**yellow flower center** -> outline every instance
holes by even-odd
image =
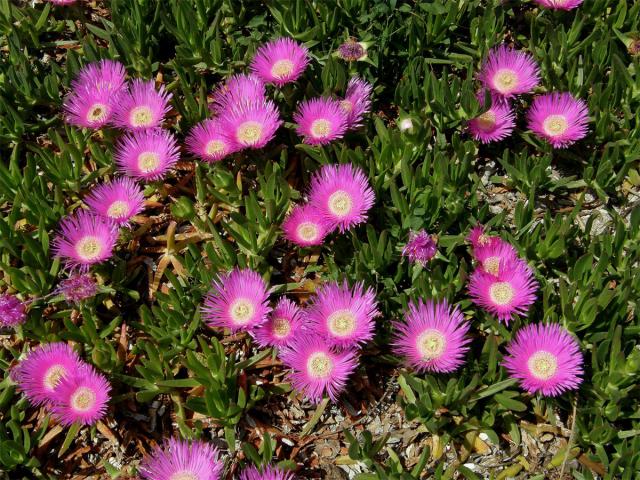
[[[551,353],[546,351],[538,351],[529,358],[527,365],[530,372],[534,377],[540,380],[547,380],[551,378],[555,375],[558,366],[557,357]]]
[[[143,173],[147,173],[155,171],[159,167],[160,163],[160,157],[157,153],[153,152],[142,152],[138,157],[138,167]]]
[[[476,123],[479,128],[483,131],[490,131],[494,129],[496,125],[496,116],[494,112],[490,110],[480,115],[476,119]]]
[[[151,108],[147,106],[138,106],[131,110],[129,119],[131,124],[135,127],[143,127],[150,126],[153,121],[153,114]]]
[[[495,276],[497,276],[499,272],[500,258],[495,256],[493,257],[489,257],[483,261],[483,267],[486,272],[490,273]]]
[[[437,330],[433,329],[428,329],[419,335],[416,342],[417,348],[422,357],[423,360],[428,361],[436,359],[443,355],[446,345],[446,340],[443,334]]]
[[[67,372],[64,366],[59,364],[55,364],[47,369],[43,377],[43,382],[47,390],[53,391],[58,384],[60,380]]]
[[[329,196],[328,206],[331,213],[339,217],[342,217],[348,215],[352,208],[353,204],[352,200],[350,196],[347,192],[342,190],[338,190]]]
[[[549,115],[543,122],[543,128],[546,134],[553,137],[561,135],[565,133],[568,128],[568,123],[564,115]]]
[[[341,101],[340,102],[340,106],[343,111],[347,113],[350,113],[353,109],[353,103],[349,100],[345,99]]]
[[[478,243],[481,245],[485,245],[489,243],[490,239],[490,237],[484,234],[481,234],[478,238]]]
[[[106,105],[99,103],[94,103],[87,113],[87,121],[94,122],[103,121],[106,117],[108,113],[108,108]]]
[[[495,304],[503,306],[504,305],[508,305],[512,300],[515,294],[515,292],[513,288],[509,282],[497,282],[493,283],[489,289],[489,295],[491,299]]]
[[[240,143],[247,145],[252,145],[256,143],[261,139],[262,135],[262,125],[255,121],[248,121],[243,123],[238,127],[237,132],[237,138]]]
[[[218,140],[210,140],[206,145],[205,149],[207,154],[212,156],[222,154],[225,152],[225,142]]]
[[[302,222],[297,228],[297,233],[299,237],[303,240],[307,242],[313,242],[318,238],[319,234],[319,230],[317,225],[313,223],[309,222]]]
[[[70,401],[71,405],[74,410],[82,412],[90,410],[96,402],[96,397],[95,392],[91,389],[87,387],[79,387],[73,394]]]
[[[333,369],[333,361],[326,353],[322,352],[316,352],[309,356],[307,363],[307,370],[309,375],[315,378],[321,379],[328,377],[331,373]]]
[[[118,200],[113,202],[110,206],[107,211],[107,215],[112,218],[119,218],[125,216],[129,213],[129,206],[126,201]]]
[[[101,255],[102,251],[102,247],[101,243],[97,237],[91,236],[86,236],[79,240],[76,246],[76,251],[79,256],[84,260],[88,261],[93,260],[97,258]]]
[[[199,480],[199,476],[194,473],[190,471],[186,470],[182,470],[172,474],[169,478],[169,480]]]
[[[253,303],[250,300],[243,298],[238,299],[231,305],[230,312],[232,320],[235,324],[240,324],[240,325],[248,323],[252,318],[254,316],[255,310]]]
[[[285,318],[277,318],[273,320],[272,329],[274,336],[280,339],[287,337],[291,331],[291,326],[289,321]]]
[[[352,312],[348,310],[340,310],[331,314],[328,318],[328,326],[331,333],[338,337],[343,337],[351,335],[356,327],[356,319]]]
[[[518,77],[515,71],[510,69],[499,69],[495,74],[493,78],[493,83],[495,88],[501,93],[506,94],[510,93],[517,88],[518,84]]]
[[[276,78],[281,79],[285,77],[290,75],[293,71],[294,67],[294,63],[290,60],[286,59],[282,59],[275,62],[271,69],[271,75]]]
[[[327,136],[331,133],[331,124],[328,120],[324,119],[317,119],[312,122],[310,130],[313,137],[316,138],[323,138]]]

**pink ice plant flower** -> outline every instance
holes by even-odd
[[[282,223],[282,229],[284,233],[284,237],[291,242],[301,247],[305,247],[321,245],[329,231],[333,228],[333,224],[327,220],[321,211],[312,205],[296,205]]]
[[[482,268],[484,271],[493,275],[499,275],[500,266],[508,265],[519,258],[516,250],[512,245],[498,237],[494,237],[494,240],[484,245],[474,248],[474,258],[480,263],[479,268]]]
[[[171,132],[159,129],[146,129],[127,134],[118,142],[114,155],[114,161],[119,171],[128,176],[141,181],[161,180],[178,161],[180,156],[177,140]]]
[[[497,241],[498,237],[487,234],[484,225],[475,225],[470,231],[466,239],[471,244],[474,251],[478,248],[488,246]]]
[[[515,127],[515,114],[512,108],[507,101],[496,95],[493,95],[490,107],[483,113],[468,122],[468,126],[469,130],[475,139],[483,143],[488,143],[501,140],[511,135]],[[482,106],[484,104],[484,97],[482,92],[477,96]]]
[[[282,38],[268,42],[259,47],[250,65],[251,71],[259,77],[266,83],[271,83],[281,87],[286,84],[296,81],[302,74],[306,68],[309,62],[309,54],[308,50],[304,45],[300,44],[289,38]]]
[[[62,425],[68,427],[76,423],[84,425],[93,425],[105,416],[110,396],[111,385],[103,375],[97,372],[89,365],[85,364],[61,378],[54,389],[51,409],[53,417]]]
[[[208,119],[196,125],[190,132],[186,139],[186,143],[190,152],[200,159],[211,163],[220,161],[237,150],[237,144],[229,139],[221,126],[219,119],[215,118],[213,119]]]
[[[79,268],[86,271],[90,266],[107,260],[111,257],[118,238],[118,229],[114,222],[84,210],[80,210],[64,218],[60,223],[59,231],[53,240],[52,249],[55,255],[61,257],[65,262],[68,268]]]
[[[14,327],[25,322],[27,318],[25,303],[23,302],[14,295],[6,293],[0,295],[0,326],[9,327]]]
[[[505,98],[509,98],[532,91],[539,83],[540,79],[538,66],[532,56],[528,53],[510,48],[504,45],[500,45],[490,51],[479,73],[479,78],[484,87]]]
[[[254,329],[253,336],[260,347],[285,347],[290,344],[300,333],[304,328],[302,310],[293,302],[286,298],[281,298],[269,315],[268,320]]]
[[[299,336],[288,348],[282,350],[279,356],[285,366],[291,370],[287,378],[294,389],[300,392],[313,403],[319,403],[326,394],[334,403],[341,392],[345,389],[348,378],[356,368],[358,361],[355,352],[348,350],[338,351],[329,345],[324,337],[310,333]]]
[[[170,109],[169,101],[172,95],[165,91],[164,85],[156,89],[154,81],[145,81],[141,79],[135,79],[131,83],[128,89],[119,97],[119,104],[115,111],[114,116],[113,123],[120,128],[131,131],[160,127],[166,115]]]
[[[367,220],[367,213],[375,201],[375,195],[369,184],[368,178],[361,169],[350,164],[343,164],[339,165],[325,165],[312,176],[309,197],[309,204],[316,208],[333,227],[343,232]]]
[[[239,480],[293,480],[293,473],[283,470],[278,467],[268,465],[262,467],[259,469],[254,466],[247,467],[240,473]]]
[[[583,100],[575,99],[570,93],[565,92],[561,93],[549,93],[536,97],[527,113],[528,127],[538,137],[545,140],[555,148],[566,148],[587,135],[588,130],[589,114],[587,105]]]
[[[98,290],[98,286],[91,275],[87,273],[74,273],[68,278],[61,281],[55,292],[57,294],[62,294],[67,302],[73,303],[77,304],[86,299],[95,296]]]
[[[371,103],[371,95],[373,88],[368,82],[358,77],[352,77],[347,86],[345,98],[340,101],[340,105],[342,109],[347,116],[347,130],[355,129],[361,126],[364,115],[370,111]]]
[[[435,239],[424,230],[420,230],[417,232],[410,231],[408,241],[402,251],[402,256],[407,257],[410,262],[425,266],[435,255],[437,251],[437,245]]]
[[[342,137],[347,130],[349,117],[344,108],[339,101],[331,98],[320,97],[302,101],[298,106],[297,111],[293,114],[293,119],[296,124],[297,133],[303,137],[303,142],[312,145],[324,145]]]
[[[228,273],[220,275],[218,279],[212,283],[212,288],[205,298],[202,310],[204,320],[209,326],[227,328],[234,333],[240,331],[249,331],[266,321],[271,309],[268,304],[269,291],[265,282],[257,272],[247,269],[241,269],[237,268]]]
[[[156,446],[150,456],[144,458],[140,466],[140,474],[142,479],[151,480],[219,480],[225,468],[217,448],[202,441],[189,441],[170,438],[160,446]]]
[[[85,199],[85,202],[93,213],[108,219],[121,226],[126,224],[135,216],[141,213],[144,207],[144,195],[141,187],[129,178],[124,177],[114,180],[109,183],[104,183],[94,187]]]
[[[261,79],[255,75],[238,74],[232,76],[228,79],[213,92],[213,101],[209,106],[210,110],[216,115],[223,115],[225,111],[234,106],[245,103],[262,102],[266,101],[266,91],[265,86]]]
[[[262,148],[273,139],[282,122],[279,117],[279,112],[272,100],[257,100],[231,105],[220,117],[220,128],[227,135],[231,142],[235,143],[235,149],[240,150],[246,148],[257,149]]]
[[[507,346],[508,355],[503,359],[503,364],[512,378],[517,379],[524,390],[531,394],[539,393],[544,396],[557,396],[568,390],[577,389],[582,380],[583,371],[582,364],[582,357],[578,341],[561,326],[557,324],[531,324],[519,329],[514,338]]]
[[[545,8],[556,10],[563,10],[568,11],[576,8],[582,4],[584,0],[534,0],[537,4]]]

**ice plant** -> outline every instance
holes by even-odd
[[[237,148],[237,144],[228,138],[221,126],[221,122],[217,119],[208,119],[200,123],[193,128],[186,139],[186,143],[190,152],[199,158],[207,162],[216,162],[235,152]]]
[[[537,4],[545,8],[557,10],[564,10],[568,11],[576,8],[583,3],[583,0],[534,0]]]
[[[111,386],[105,377],[88,365],[84,365],[61,377],[52,394],[53,399],[51,407],[53,416],[61,425],[70,426],[76,423],[84,425],[92,425],[104,417],[110,397]]]
[[[583,100],[575,99],[570,93],[564,92],[562,93],[549,93],[536,97],[527,113],[528,127],[537,136],[545,140],[555,148],[565,148],[586,136],[589,112],[586,104]]]
[[[146,129],[125,135],[116,146],[114,161],[121,172],[138,180],[147,181],[158,180],[164,177],[169,170],[179,161],[179,150],[176,138],[169,131],[158,129]]]
[[[509,261],[501,261],[498,267],[498,274],[489,273],[482,268],[477,268],[471,275],[469,285],[469,292],[473,302],[501,320],[508,324],[514,314],[525,315],[529,307],[536,300],[537,283],[534,278],[531,268],[521,258]]]
[[[266,284],[260,275],[252,270],[236,268],[229,273],[221,275],[218,280],[212,283],[212,289],[205,298],[202,310],[205,322],[212,327],[223,327],[235,332],[243,330],[250,330],[266,321],[271,309],[268,305],[268,290]]]
[[[222,115],[224,111],[233,106],[248,102],[254,102],[265,101],[266,90],[264,84],[260,78],[255,75],[238,74],[232,76],[216,89],[213,94],[213,102],[209,106],[210,110],[215,114]]]
[[[93,297],[97,292],[98,287],[93,278],[90,274],[77,273],[72,275],[68,278],[61,281],[55,292],[57,294],[62,294],[67,302],[79,304],[82,300]]]
[[[367,58],[367,44],[363,42],[359,42],[352,38],[351,38],[339,46],[336,53],[338,57],[346,61],[352,62],[357,61],[363,60]]]
[[[306,47],[289,38],[281,38],[269,42],[259,47],[250,65],[251,70],[266,83],[272,83],[280,87],[288,83],[296,81],[302,74],[306,68],[309,62],[309,53]]]
[[[163,86],[156,90],[154,81],[145,81],[141,79],[134,79],[127,90],[119,97],[119,104],[114,113],[114,117],[113,121],[116,126],[126,130],[138,130],[159,127],[162,123],[166,114],[170,109],[169,102],[172,94],[166,92]]]
[[[7,293],[0,294],[0,326],[11,327],[24,323],[27,318],[25,304],[15,296]]]
[[[498,237],[492,236],[487,234],[483,225],[477,225],[471,229],[469,234],[466,239],[472,246],[474,252],[476,248],[487,246],[496,241]]]
[[[311,205],[296,205],[282,223],[282,229],[284,233],[284,237],[291,242],[299,246],[304,247],[319,245],[323,243],[325,237],[334,225],[328,222],[320,210]]]
[[[407,257],[410,262],[419,264],[425,266],[435,255],[437,251],[436,240],[424,230],[421,230],[417,232],[410,231],[408,241],[402,251],[402,256]]]
[[[481,268],[486,272],[495,275],[499,275],[500,266],[507,266],[518,259],[517,251],[512,245],[498,237],[494,237],[494,240],[484,245],[474,248],[474,257],[480,264],[479,268]]]
[[[483,143],[487,143],[501,140],[511,135],[515,127],[515,115],[509,103],[497,96],[493,96],[491,105],[486,111],[475,118],[469,121],[468,126],[469,130],[475,139]],[[485,103],[482,94],[477,95],[481,105]]]
[[[11,376],[17,383],[19,387],[32,405],[37,406],[51,403],[54,399],[54,390],[58,385],[62,378],[80,369],[84,364],[72,347],[62,342],[42,344],[28,354],[14,369]]]
[[[368,178],[361,169],[350,164],[342,164],[340,165],[325,165],[312,176],[309,197],[309,204],[318,209],[327,221],[331,224],[333,228],[338,228],[342,232],[367,220],[367,213],[375,201],[375,195],[369,184]]]
[[[188,441],[170,438],[161,446],[156,446],[150,456],[143,459],[139,468],[142,479],[151,480],[219,480],[224,470],[224,463],[220,460],[218,449],[207,443],[200,441]]]
[[[249,148],[258,149],[263,147],[274,138],[276,132],[282,123],[279,117],[279,112],[275,104],[270,100],[259,100],[235,104],[229,107],[220,118],[220,127],[235,145],[237,149]]]
[[[296,304],[287,298],[281,298],[271,312],[266,322],[260,325],[254,330],[253,335],[257,343],[262,347],[274,346],[279,347],[284,347],[290,344],[303,328],[302,312]]]
[[[304,137],[303,142],[313,145],[324,145],[342,137],[346,131],[348,126],[348,115],[345,111],[340,102],[334,99],[322,97],[302,101],[298,106],[297,111],[293,114],[293,119],[296,123],[297,133]]]
[[[144,197],[142,189],[133,181],[129,178],[119,178],[109,183],[104,183],[94,187],[85,199],[85,202],[93,213],[111,220],[118,225],[122,225],[128,223],[133,216],[137,215],[143,210],[144,202]]]
[[[539,84],[539,69],[532,56],[525,52],[517,50],[502,45],[491,50],[480,71],[479,78],[485,88],[489,89],[497,94],[507,98],[532,91]]]
[[[311,330],[325,337],[328,345],[351,349],[358,348],[373,338],[375,327],[375,318],[379,313],[374,291],[370,288],[365,290],[362,283],[356,283],[352,289],[345,280],[342,284],[331,282],[320,287],[306,311],[305,322]]]
[[[410,302],[403,322],[393,323],[396,331],[392,344],[395,352],[404,359],[408,366],[419,372],[429,372],[446,373],[453,372],[464,363],[464,357],[468,349],[469,340],[466,336],[469,329],[469,324],[464,318],[459,308],[450,306],[446,300],[441,302],[425,301],[420,300],[416,303]]]
[[[304,334],[295,339],[291,346],[281,351],[280,358],[285,365],[292,370],[289,374],[289,381],[294,389],[303,393],[306,398],[315,403],[319,403],[325,394],[335,403],[340,393],[344,390],[348,378],[357,366],[357,359],[354,351],[346,350],[339,352],[332,348],[323,337],[311,334]]]
[[[80,210],[64,218],[60,223],[59,231],[53,241],[53,251],[55,255],[63,258],[67,267],[87,270],[91,265],[105,261],[111,257],[118,238],[118,230],[116,225],[111,221],[84,210]]]
[[[409,117],[405,117],[403,118],[399,118],[398,121],[398,127],[401,132],[404,132],[411,133],[413,129],[413,123],[411,118]]]
[[[360,127],[365,113],[369,112],[371,104],[371,95],[373,87],[366,81],[358,77],[352,77],[348,83],[345,98],[340,101],[340,106],[347,116],[347,128],[352,129]]]
[[[557,396],[568,390],[577,389],[582,380],[581,377],[583,373],[581,352],[577,340],[558,324],[531,324],[520,329],[507,347],[508,355],[503,359],[503,364],[512,378],[518,379],[522,388],[530,394],[540,393],[545,396]]]
[[[240,473],[239,480],[293,480],[293,475],[292,473],[270,465],[266,465],[259,469],[254,466],[247,467]]]

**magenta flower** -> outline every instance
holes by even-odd
[[[285,238],[296,245],[303,247],[318,245],[322,244],[326,236],[332,228],[332,224],[326,220],[322,212],[313,206],[309,205],[297,205],[292,210],[282,224],[282,228]]]
[[[503,360],[503,365],[507,370],[512,378],[518,379],[522,388],[530,394],[539,393],[545,396],[556,396],[561,394],[565,391],[577,389],[582,380],[583,371],[582,364],[582,357],[577,340],[558,324],[531,324],[520,329],[507,347],[508,355]]]
[[[123,225],[129,222],[130,219],[142,212],[144,204],[144,197],[142,189],[134,182],[128,178],[119,178],[107,184],[101,184],[93,188],[85,200],[91,212],[97,215],[111,220],[118,225]]]
[[[292,473],[270,465],[266,465],[260,470],[254,466],[247,467],[240,473],[239,480],[293,480],[293,475]]]
[[[507,266],[518,259],[518,255],[516,250],[512,245],[498,237],[493,237],[493,241],[488,242],[487,244],[476,247],[473,251],[475,259],[480,263],[480,267],[486,272],[496,276],[499,274],[500,266]]]
[[[296,81],[302,74],[306,68],[309,62],[309,53],[306,47],[289,38],[281,38],[269,42],[259,47],[250,65],[251,70],[266,83],[272,83],[280,87],[288,83]]]
[[[345,98],[339,102],[342,109],[347,116],[347,129],[354,129],[361,126],[364,115],[370,110],[371,102],[370,98],[373,88],[368,82],[358,77],[352,77],[349,82],[347,88]]]
[[[235,152],[237,148],[237,144],[229,139],[221,127],[219,119],[207,119],[194,127],[190,132],[186,140],[189,151],[199,158],[207,162],[216,162]]]
[[[76,352],[67,344],[59,342],[55,343],[42,344],[27,355],[14,369],[11,375],[31,404],[35,406],[48,405],[55,400],[54,391],[62,378],[80,369],[84,364]]]
[[[60,223],[60,229],[53,241],[52,247],[56,256],[63,257],[68,268],[79,268],[86,271],[91,265],[105,261],[111,257],[118,238],[118,229],[114,223],[84,210],[80,210],[62,219]]]
[[[367,220],[367,213],[375,201],[375,195],[369,184],[368,178],[362,170],[350,164],[343,164],[339,165],[325,165],[312,176],[309,197],[309,203],[321,213],[325,219],[342,232]]]
[[[302,318],[302,312],[298,306],[290,300],[282,297],[278,302],[265,323],[261,324],[254,330],[253,335],[257,343],[262,347],[274,346],[279,347],[285,347],[289,345],[301,331],[303,327]]]
[[[97,292],[98,288],[93,278],[90,274],[81,274],[77,273],[72,275],[68,278],[61,281],[55,292],[57,294],[62,294],[67,302],[74,303],[79,303],[85,299],[93,297]]]
[[[210,110],[216,115],[220,115],[225,111],[234,106],[245,103],[262,102],[266,101],[266,91],[265,86],[261,79],[254,75],[238,74],[230,77],[223,85],[219,86],[213,94],[213,103],[209,105]]]
[[[436,240],[424,230],[421,230],[416,233],[412,231],[409,234],[409,239],[402,251],[402,255],[408,258],[410,262],[419,264],[424,267],[435,255],[437,251]]]
[[[555,148],[565,148],[586,136],[588,130],[587,125],[589,121],[587,104],[582,100],[576,99],[568,92],[561,93],[549,93],[536,97],[527,113],[528,127],[535,135],[551,144]]]
[[[265,322],[271,309],[268,305],[269,294],[267,285],[258,273],[247,269],[241,270],[237,268],[227,274],[221,275],[218,280],[212,283],[212,289],[205,298],[202,310],[204,320],[209,326],[228,328],[234,333],[241,330],[247,331]]]
[[[482,268],[477,268],[471,275],[469,285],[469,293],[473,302],[501,320],[508,324],[514,314],[525,315],[529,307],[536,300],[537,283],[534,278],[531,268],[522,259],[516,259],[499,264],[497,276],[487,272]]]
[[[577,7],[583,3],[583,0],[533,0],[542,7],[557,10],[564,10],[568,11]]]
[[[65,426],[70,426],[77,422],[83,425],[93,425],[105,416],[110,396],[111,385],[103,375],[98,373],[90,366],[85,364],[62,377],[54,389],[51,410],[54,418],[61,424]]]
[[[328,283],[319,288],[306,312],[305,321],[309,328],[317,333],[327,338],[327,345],[350,349],[357,348],[374,338],[375,319],[380,313],[377,309],[377,303],[375,299],[375,292],[370,288],[365,291],[362,283],[358,283],[351,289],[345,280],[341,285],[335,282]]]
[[[25,304],[15,296],[7,293],[0,294],[0,326],[7,327],[14,327],[25,322],[27,318]]]
[[[118,143],[113,157],[119,171],[129,176],[142,181],[158,180],[164,177],[169,170],[179,161],[179,149],[175,136],[168,131],[159,129],[146,129],[127,134]]]
[[[337,401],[338,395],[344,390],[348,378],[357,366],[357,358],[354,352],[346,350],[339,352],[329,346],[323,337],[309,334],[304,334],[295,339],[291,346],[281,351],[280,358],[285,366],[293,370],[289,374],[288,379],[294,389],[303,393],[305,397],[314,403],[319,403],[326,393],[333,402]]]
[[[271,100],[263,101],[258,101],[246,102],[230,106],[220,117],[220,128],[229,138],[233,142],[235,142],[237,149],[249,148],[258,149],[263,147],[274,138],[277,130],[281,126],[282,122],[279,118],[279,112],[276,106]]]
[[[153,480],[220,480],[224,469],[224,463],[220,460],[218,449],[207,443],[200,441],[185,441],[171,438],[165,441],[163,445],[155,447],[150,457],[145,457],[140,466],[140,473],[142,479]]]
[[[296,129],[299,135],[304,137],[303,141],[308,144],[315,145],[324,145],[342,137],[346,131],[348,126],[348,116],[345,112],[340,102],[334,99],[322,97],[310,99],[301,102],[293,118],[297,125]]]
[[[465,239],[471,244],[473,249],[487,246],[496,241],[498,237],[488,235],[485,230],[485,227],[482,225],[477,225],[472,228],[469,234]]]
[[[532,56],[527,53],[502,45],[491,50],[479,73],[479,80],[483,83],[484,87],[506,98],[532,91],[539,84],[539,69]]]
[[[509,103],[496,95],[493,95],[491,105],[488,110],[481,114],[477,117],[469,121],[468,127],[475,140],[487,143],[501,140],[511,135],[515,127],[515,115]],[[481,91],[477,96],[482,106],[484,103],[484,97]]]
[[[77,76],[72,82],[72,88],[80,87],[83,84],[87,84],[93,87],[103,88],[107,89],[115,94],[121,92],[126,84],[126,71],[124,67],[120,62],[108,59],[104,59],[97,62],[89,63],[80,70]]]
[[[337,56],[346,61],[352,62],[356,61],[363,60],[367,57],[367,48],[366,44],[362,42],[358,42],[354,39],[349,39],[339,46],[337,52]]]
[[[135,79],[119,99],[119,104],[115,111],[113,121],[116,126],[128,130],[138,130],[152,128],[161,126],[165,116],[170,109],[169,102],[171,98],[171,94],[166,92],[163,86],[156,90],[154,81],[145,81],[141,79]]]
[[[417,304],[410,302],[406,313],[404,322],[395,322],[394,326],[397,330],[392,344],[396,353],[404,358],[408,366],[421,373],[428,372],[449,373],[454,371],[464,363],[464,357],[468,349],[469,338],[467,336],[469,325],[459,308],[450,306],[446,300],[439,303],[419,300]]]

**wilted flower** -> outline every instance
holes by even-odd
[[[583,3],[583,0],[533,0],[542,7],[557,10],[564,10],[568,11],[577,7]]]
[[[120,171],[129,176],[139,180],[146,181],[158,180],[164,177],[169,170],[179,161],[179,149],[175,136],[168,131],[159,129],[148,129],[133,132],[124,136],[117,145],[114,155],[114,161]]]
[[[352,38],[351,38],[339,46],[337,52],[336,51],[337,56],[344,60],[349,62],[365,60],[367,57],[367,44],[364,42],[359,42]]]
[[[104,183],[94,187],[85,199],[85,202],[93,213],[111,220],[118,225],[123,225],[129,222],[131,218],[138,214],[143,210],[144,202],[144,197],[142,189],[134,182],[128,178],[119,178],[109,183]]]
[[[437,251],[436,240],[424,230],[421,230],[416,233],[412,231],[409,235],[409,239],[402,251],[402,255],[408,258],[410,262],[417,263],[424,266],[434,257]]]
[[[293,480],[293,475],[292,473],[270,465],[262,466],[261,470],[254,466],[247,467],[240,473],[239,480]]]
[[[251,70],[266,83],[272,83],[280,87],[288,83],[296,81],[302,74],[306,68],[309,62],[309,54],[306,47],[289,38],[281,38],[269,42],[259,47],[250,65]]]
[[[512,97],[518,94],[527,93],[534,89],[539,84],[539,68],[531,55],[522,51],[512,49],[504,45],[502,45],[491,50],[479,74],[479,78],[486,88],[504,97]]]
[[[156,90],[154,82],[135,79],[119,99],[119,104],[114,114],[114,124],[119,127],[130,130],[138,130],[159,127],[162,123],[166,114],[170,109],[169,102],[172,95],[164,90],[164,86],[160,86],[159,90]]]
[[[221,127],[220,121],[217,119],[208,119],[195,126],[190,132],[186,140],[189,151],[201,159],[208,162],[216,162],[235,152],[238,147],[236,143],[230,140]]]
[[[264,147],[267,143],[273,139],[282,122],[279,118],[279,112],[275,104],[270,100],[259,100],[230,105],[220,118],[220,128],[227,135],[230,140],[236,144],[235,148],[239,150],[245,148],[249,148],[258,149]]]
[[[321,245],[326,235],[334,227],[331,223],[327,221],[321,212],[313,206],[309,205],[296,205],[283,222],[282,227],[285,238],[295,244],[302,247]]]
[[[224,463],[220,460],[218,449],[202,441],[185,441],[171,438],[165,441],[162,446],[156,446],[150,457],[145,457],[140,466],[140,473],[143,479],[152,480],[219,480],[224,470]]]
[[[300,102],[296,112],[293,116],[293,119],[297,124],[296,128],[299,135],[304,137],[303,141],[308,144],[315,145],[325,145],[336,139],[342,138],[347,129],[347,122],[348,118],[339,101],[329,98],[319,97]]]
[[[0,294],[0,326],[11,327],[24,323],[27,318],[25,304],[15,296],[7,293]]]
[[[340,101],[340,106],[347,116],[347,128],[352,129],[360,127],[365,113],[369,112],[371,104],[371,95],[373,87],[366,81],[358,77],[352,77],[349,82],[347,88],[345,98]]]
[[[93,297],[97,292],[98,287],[93,278],[90,274],[72,274],[69,278],[61,281],[56,291],[57,294],[62,294],[67,302],[74,303],[79,303],[83,300]]]
[[[555,148],[565,148],[586,136],[587,132],[587,125],[589,121],[587,104],[582,100],[576,99],[568,93],[549,93],[536,97],[527,113],[528,127],[539,137],[545,140]]]
[[[262,347],[274,346],[279,347],[284,347],[290,344],[300,332],[303,326],[302,321],[302,312],[298,306],[290,300],[282,297],[270,314],[267,321],[256,328],[253,335],[257,343]]]
[[[265,96],[266,92],[265,86],[261,79],[255,75],[238,74],[232,76],[223,84],[218,87],[213,94],[213,102],[209,106],[210,110],[217,115],[221,115],[224,111],[233,106],[248,102],[262,102],[266,100]]]
[[[53,401],[51,407],[53,417],[64,426],[70,426],[77,422],[83,425],[93,425],[105,416],[110,396],[111,385],[103,375],[98,373],[90,365],[83,365],[61,377],[52,394]]]
[[[509,103],[497,96],[493,96],[491,105],[486,111],[470,121],[468,125],[470,131],[475,139],[485,143],[501,140],[511,135],[515,127],[515,115]],[[484,97],[482,92],[477,96],[482,106],[484,103]]]

